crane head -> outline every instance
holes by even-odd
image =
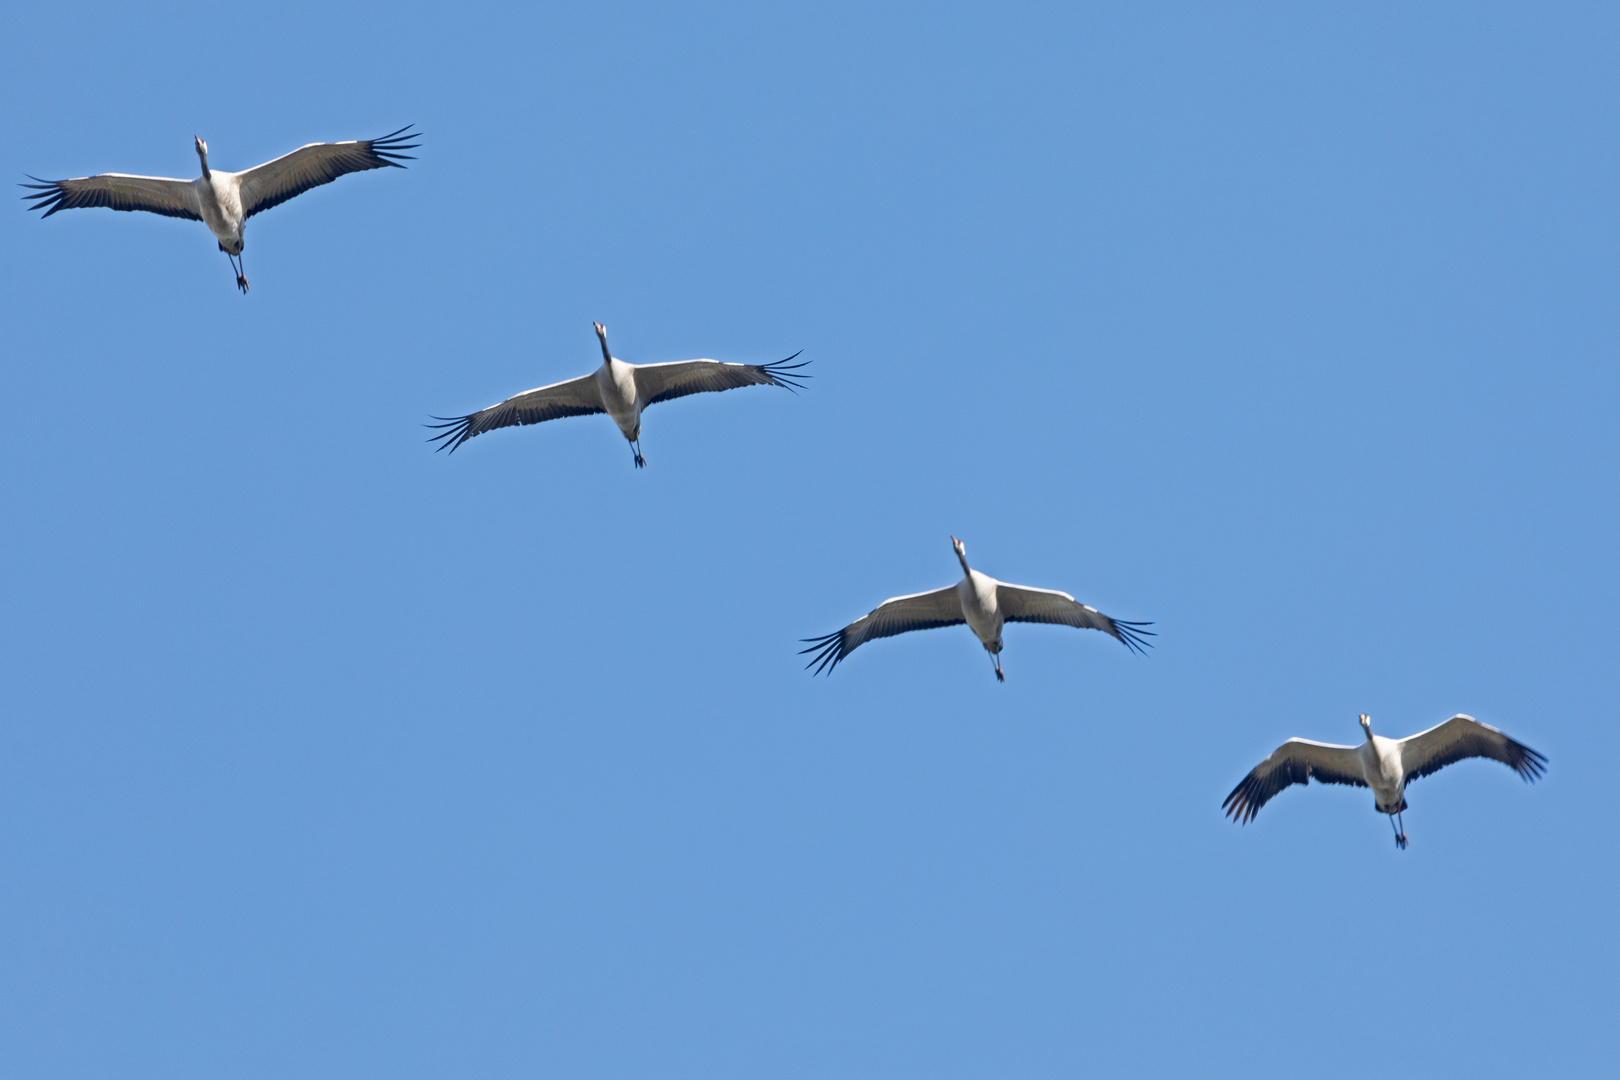
[[[606,329],[604,325],[598,322],[593,321],[593,325],[596,331],[604,359],[604,363],[612,359],[606,339]]]
[[[206,142],[199,137],[194,135],[194,142],[196,151],[201,158],[206,159],[208,148]]]
[[[953,549],[959,558],[965,558],[965,545],[952,534],[951,539]]]
[[[1359,715],[1359,721],[1365,732],[1370,736],[1370,718],[1368,714],[1363,713]]]

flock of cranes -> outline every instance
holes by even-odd
[[[241,260],[246,219],[345,174],[401,165],[419,145],[409,125],[377,139],[310,144],[238,174],[210,169],[207,142],[194,138],[202,175],[192,181],[116,173],[53,181],[30,176],[25,199],[46,218],[61,210],[90,207],[147,212],[205,222],[230,262],[241,293],[250,288]],[[1292,737],[1251,771],[1222,802],[1227,816],[1245,825],[1283,788],[1311,781],[1371,788],[1376,811],[1389,816],[1398,849],[1407,847],[1403,816],[1408,783],[1468,757],[1500,760],[1528,783],[1543,774],[1547,758],[1492,727],[1461,713],[1424,732],[1398,740],[1372,734],[1369,716],[1359,715],[1366,741],[1353,747]],[[704,359],[637,366],[612,356],[603,324],[594,323],[603,359],[600,367],[588,374],[521,393],[461,417],[434,417],[437,449],[453,451],[472,437],[501,428],[602,412],[611,417],[629,444],[636,469],[647,465],[640,446],[641,414],[648,405],[689,395],[758,385],[803,389],[807,362],[793,363],[799,353],[775,363],[752,365]],[[950,538],[963,575],[959,582],[933,591],[891,598],[839,631],[804,640],[814,674],[829,673],[864,642],[914,631],[966,624],[988,653],[997,681],[1006,681],[1001,662],[1003,626],[1010,622],[1046,623],[1103,631],[1134,652],[1144,653],[1149,623],[1116,620],[1060,591],[1005,584],[969,567],[963,542]]]

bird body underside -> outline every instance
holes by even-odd
[[[1405,778],[1401,760],[1400,742],[1373,734],[1369,740],[1356,748],[1356,754],[1361,766],[1362,779],[1375,795],[1375,808],[1381,813],[1396,813],[1405,809],[1406,804],[1403,795]]]
[[[640,416],[644,406],[637,389],[634,366],[613,358],[604,362],[594,375],[602,407],[614,421],[625,438],[633,442],[639,438]]]
[[[987,651],[993,655],[1001,653],[1003,646],[1001,634],[1005,618],[999,609],[997,594],[998,582],[975,570],[971,570],[956,586],[961,616]]]
[[[214,170],[209,177],[198,177],[193,183],[200,212],[205,224],[217,239],[222,250],[232,255],[241,255],[244,244],[245,215],[240,196],[239,174],[229,173]]]

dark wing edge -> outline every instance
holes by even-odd
[[[367,150],[390,166],[405,168],[399,161],[416,160],[415,156],[402,153],[402,151],[419,148],[420,142],[407,141],[421,139],[422,132],[412,132],[413,124],[409,124],[393,132],[363,143]]]
[[[804,373],[795,374],[798,370],[809,365],[812,361],[805,361],[795,364],[791,362],[804,351],[800,350],[781,361],[762,365],[745,365],[766,376],[769,385],[781,386],[793,392],[807,388],[802,380],[814,377]]]
[[[598,407],[551,404],[539,407],[516,407],[504,403],[465,416],[450,418],[431,416],[442,423],[422,425],[430,429],[441,430],[440,434],[430,437],[427,442],[438,442],[435,452],[448,448],[452,454],[463,443],[479,434],[509,426],[523,426],[571,416],[590,415],[606,411]]]
[[[1261,807],[1286,788],[1295,784],[1306,785],[1312,777],[1319,782],[1363,787],[1367,786],[1362,778],[1322,768],[1306,760],[1286,756],[1274,763],[1271,758],[1257,766],[1235,787],[1222,803],[1223,813],[1237,823],[1244,826],[1254,819]]]
[[[741,369],[754,377],[740,384],[708,386],[689,383],[671,386],[648,398],[646,406],[696,393],[724,390],[747,385],[769,385],[785,387],[796,394],[798,390],[807,388],[802,381],[813,377],[797,370],[809,365],[811,361],[792,364],[803,349],[781,361],[760,365],[716,363],[716,374],[724,374],[724,368]]]
[[[848,655],[866,641],[913,631],[959,625],[966,620],[958,619],[916,620],[896,624],[879,624],[871,627],[851,644],[852,632],[862,619],[841,630],[820,637],[803,639],[811,647],[799,651],[800,655],[814,653],[805,670],[815,667],[814,674],[830,673]]]
[[[1155,624],[1151,622],[1133,622],[1109,618],[1113,628],[1111,632],[1123,645],[1141,655],[1145,655],[1145,648],[1153,647],[1153,643],[1146,641],[1145,636],[1157,636],[1155,632],[1141,629]]]
[[[1145,648],[1153,647],[1153,643],[1146,641],[1146,637],[1157,636],[1156,632],[1142,629],[1155,624],[1151,621],[1143,622],[1114,619],[1097,612],[1107,625],[1096,628],[1114,637],[1129,649],[1138,654],[1145,655]],[[1024,623],[1074,626],[1074,624],[1061,619],[1033,615],[1004,615],[1004,621],[1008,623]]]
[[[799,651],[800,655],[811,653],[815,654],[806,665],[806,670],[815,667],[814,675],[820,675],[825,671],[829,675],[851,650],[845,644],[846,628],[820,637],[801,639],[801,642],[809,643],[811,647]]]
[[[30,211],[45,209],[42,220],[63,209],[101,207],[124,211],[139,210],[182,219],[201,221],[200,215],[185,209],[152,205],[119,205],[120,200],[116,192],[94,188],[75,191],[67,187],[68,181],[47,181],[26,173],[34,183],[18,185],[31,191],[20,198],[33,201],[26,209]]]
[[[1001,582],[1004,616],[1005,622],[1039,623],[1098,629],[1113,636],[1132,651],[1145,656],[1145,648],[1153,646],[1144,638],[1158,635],[1144,628],[1155,624],[1150,621],[1129,621],[1114,619],[1064,593]],[[1087,614],[1086,623],[1076,622],[1065,616],[1065,611],[1073,613],[1075,606]],[[1016,613],[1004,611],[1008,607],[1016,607]],[[1063,605],[1055,609],[1052,605],[1060,600]]]
[[[316,161],[317,168],[292,187],[260,199],[251,207],[244,208],[246,218],[272,208],[317,186],[321,186],[349,173],[384,167],[407,168],[399,162],[417,159],[401,151],[419,148],[420,142],[407,141],[421,138],[421,132],[412,132],[413,123],[376,139],[354,141],[354,151]],[[345,144],[337,143],[316,146],[341,146]]]
[[[1448,724],[1461,718],[1469,725],[1461,736],[1454,739],[1419,768],[1406,773],[1406,782],[1427,776],[1450,764],[1473,757],[1481,757],[1499,761],[1509,767],[1526,783],[1533,783],[1544,774],[1548,759],[1537,751],[1502,733],[1499,729],[1465,716],[1460,716],[1444,722]],[[1501,743],[1497,744],[1492,735],[1500,737]]]
[[[68,193],[61,183],[43,180],[30,174],[24,174],[35,183],[17,185],[26,189],[30,189],[30,193],[20,196],[24,200],[33,202],[26,209],[30,211],[45,209],[42,220],[64,208]]]

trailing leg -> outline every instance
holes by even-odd
[[[239,262],[240,256],[234,256],[220,244],[221,251],[225,253],[236,278],[236,284],[244,294],[248,291],[249,286]]]

